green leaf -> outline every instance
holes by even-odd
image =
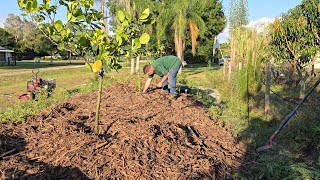
[[[69,12],[67,14],[67,20],[70,21],[71,21],[73,15]]]
[[[118,35],[116,35],[116,42],[117,40],[119,47],[122,43],[122,37]]]
[[[139,19],[139,21],[144,22],[149,21],[147,19],[149,16],[150,15],[142,14]]]
[[[60,37],[57,35],[53,35],[52,37],[51,35],[52,40],[54,40],[56,42],[60,41]]]
[[[79,15],[81,16],[77,16],[76,19],[76,20],[80,20],[85,18],[85,16],[83,15]]]
[[[128,40],[128,35],[124,34],[123,34],[120,36],[126,40]]]
[[[123,22],[125,19],[125,15],[123,11],[119,10],[117,14],[118,15],[118,19],[121,21],[119,22]]]
[[[30,12],[32,7],[32,5],[30,1],[29,1],[26,6],[27,13],[28,12]]]
[[[57,45],[57,49],[61,51],[64,50],[64,44],[62,42]]]
[[[60,33],[62,37],[66,37],[67,36],[67,32],[64,28]]]
[[[143,12],[142,14],[146,14],[149,15],[150,13],[150,9],[148,8],[146,8]]]
[[[122,24],[124,27],[129,26],[129,22],[126,20],[125,19],[122,23]]]
[[[19,0],[18,3],[19,7],[22,8],[26,5],[25,2],[25,0]]]
[[[33,0],[32,4],[32,8],[35,9],[37,8],[37,0]]]
[[[149,8],[145,9],[139,18],[139,21],[143,21],[141,22],[147,21],[148,16],[149,18],[150,10],[148,9]]]
[[[116,63],[114,64],[113,65],[113,69],[118,70],[122,68],[122,66],[120,64]]]
[[[89,40],[84,37],[81,37],[79,41],[79,43],[81,46],[85,46],[89,45],[90,41],[89,43]]]
[[[135,50],[140,48],[141,46],[141,44],[139,38],[135,38],[137,39],[134,39],[134,48]]]
[[[143,33],[139,39],[141,44],[147,44],[149,42],[150,38],[149,34],[147,33]]]
[[[59,32],[63,29],[63,25],[61,20],[57,20],[54,24],[55,29]]]

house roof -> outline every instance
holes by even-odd
[[[15,52],[12,50],[10,50],[0,46],[0,52]]]

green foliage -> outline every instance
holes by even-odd
[[[232,0],[234,1],[230,1],[229,19],[230,29],[232,30],[242,26],[248,24],[248,4],[247,0]]]
[[[2,28],[0,28],[0,44],[1,46],[9,49],[13,49],[16,45],[14,41],[14,37],[8,32]]]
[[[227,23],[225,15],[223,11],[221,10],[223,9],[222,4],[220,1],[205,1],[203,6],[195,6],[196,11],[203,20],[205,23],[206,28],[202,35],[201,34],[198,40],[197,54],[200,56],[203,56],[205,61],[208,62],[208,61],[213,59],[212,54],[212,46],[215,42],[215,38],[218,34],[222,32],[226,26]],[[191,42],[187,40],[187,47],[189,47]],[[192,61],[192,59],[189,60]]]
[[[292,179],[319,179],[320,177],[320,171],[304,163],[295,163],[290,160],[287,156],[283,155],[275,155],[267,154],[269,155],[264,155],[260,157],[259,161],[259,165],[253,166],[252,167],[253,172],[255,173],[255,177],[259,179],[271,179],[269,180],[278,179],[283,179],[287,180]]]
[[[194,58],[189,55],[191,47],[191,40],[190,35],[189,20],[192,20],[200,30],[200,35],[198,39],[198,46],[197,51],[201,57],[206,60],[210,59],[212,55],[212,46],[215,36],[221,32],[226,27],[226,19],[222,10],[222,3],[217,0],[208,0],[176,1],[164,1],[142,0],[128,1],[130,6],[123,1],[113,0],[108,2],[110,9],[111,16],[115,16],[118,10],[124,10],[131,15],[133,19],[138,17],[143,12],[146,7],[149,7],[153,12],[154,17],[157,19],[157,23],[139,27],[141,31],[146,32],[150,35],[153,34],[150,38],[147,49],[153,52],[156,57],[166,54],[175,54],[174,33],[175,28],[184,40],[186,45],[186,49],[185,53],[189,56],[188,61],[192,62]],[[116,25],[114,20],[111,24],[115,27]]]
[[[303,1],[302,4],[296,7],[283,15],[281,19],[277,19],[271,26],[271,39],[270,43],[271,47],[271,52],[273,56],[280,60],[289,62],[295,66],[298,70],[302,69],[311,63],[313,59],[319,51],[319,31],[320,27],[319,18],[320,13],[318,8],[320,1],[316,0],[317,1]]]
[[[10,35],[6,38],[4,37],[0,39],[6,40],[7,38],[11,38],[13,42],[10,48],[24,53],[28,53],[32,52],[38,54],[47,54],[47,52],[52,50],[52,43],[37,29],[35,24],[32,22],[26,20],[22,20],[20,17],[13,14],[9,14],[4,24],[5,31],[7,31]]]

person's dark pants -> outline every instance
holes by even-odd
[[[169,76],[167,80],[163,83],[162,88],[164,92],[164,93],[168,94],[169,92],[168,86],[169,84],[170,90],[170,94],[172,95],[176,95],[176,88],[177,74],[181,66],[180,64],[180,66],[172,68],[169,71]]]

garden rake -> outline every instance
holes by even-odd
[[[308,93],[309,94],[306,94],[304,98],[295,108],[286,118],[282,123],[278,129],[273,133],[269,140],[267,144],[263,146],[256,149],[256,152],[259,156],[259,153],[268,149],[271,149],[273,144],[273,140],[274,140],[276,136],[280,131],[287,123],[295,114],[298,109],[305,101],[308,97],[314,90],[319,84],[320,83],[320,79],[317,80],[317,81]]]

